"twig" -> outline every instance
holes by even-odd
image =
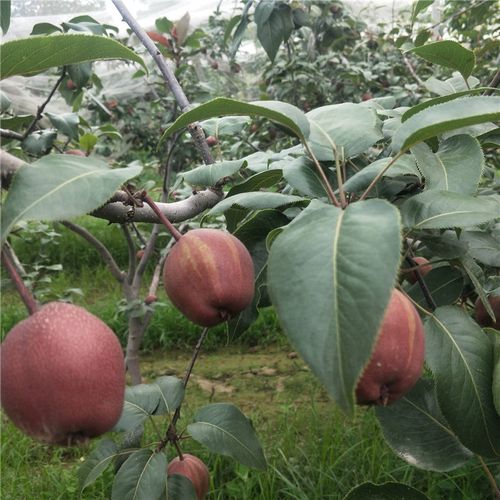
[[[125,239],[127,243],[129,260],[127,276],[126,280],[128,284],[132,284],[135,275],[136,269],[136,248],[129,229],[127,224],[121,224],[121,228],[124,234]]]
[[[48,96],[44,102],[38,107],[36,116],[28,128],[23,135],[23,140],[27,138],[29,134],[33,131],[37,123],[42,117],[43,112],[45,108],[48,104],[52,98],[60,84],[66,75],[66,69],[67,68],[63,67],[61,75],[50,92]]]
[[[17,132],[6,129],[0,129],[0,136],[5,138],[8,139],[13,139],[21,141],[24,140],[24,135]]]
[[[473,2],[467,7],[457,12],[449,17],[445,19],[441,20],[428,28],[430,30],[432,30],[442,24],[450,21],[472,9],[480,6],[492,0],[483,0],[485,1],[475,4]]]
[[[492,474],[487,465],[484,461],[482,457],[478,455],[477,457],[491,485],[496,499],[499,500],[500,498],[500,490],[496,482],[495,478]]]
[[[96,238],[88,231],[82,227],[69,221],[63,220],[60,223],[82,237],[95,248],[103,260],[107,265],[110,271],[117,280],[121,283],[123,283],[127,274],[120,270],[109,250]]]
[[[129,25],[132,30],[142,43],[152,57],[173,94],[183,113],[190,108],[190,104],[183,90],[175,76],[167,64],[161,53],[157,48],[152,40],[133,17],[122,0],[111,0],[122,16],[124,21]],[[195,144],[202,154],[204,162],[209,165],[214,162],[202,128],[198,123],[194,123],[188,126],[189,131],[194,140]]]
[[[409,60],[406,56],[407,55],[403,55],[403,58],[404,62],[410,73],[414,78],[420,86],[424,86],[424,83],[418,75],[415,70],[413,66]]]
[[[483,96],[485,96],[493,94],[495,88],[497,88],[500,83],[500,69],[499,69],[491,81],[488,85],[490,88],[486,90],[483,94]]]
[[[404,153],[404,151],[400,151],[377,175],[372,181],[361,196],[358,201],[361,201],[365,199],[369,193],[377,183],[383,176],[387,171]]]
[[[419,267],[413,259],[412,257],[406,255],[405,259],[408,264],[414,269],[414,273],[416,277],[425,299],[432,312],[437,308],[437,306],[428,287],[423,278]]]
[[[181,233],[179,232],[157,206],[150,196],[144,195],[144,200],[151,208],[155,213],[163,224],[164,224],[175,239],[178,240],[182,237]]]
[[[39,305],[31,292],[25,284],[18,272],[14,264],[14,260],[10,250],[5,244],[1,251],[1,260],[9,275],[18,292],[30,315],[34,314],[39,309]]]

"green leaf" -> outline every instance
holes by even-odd
[[[296,196],[270,192],[253,192],[249,193],[241,193],[226,198],[213,207],[208,213],[208,215],[217,215],[223,213],[234,206],[240,207],[252,210],[257,210],[269,208],[287,208],[293,206],[304,206],[308,204],[309,200]]]
[[[187,429],[193,439],[204,445],[212,452],[229,456],[247,466],[264,470],[268,467],[261,447],[250,420],[236,407],[231,404],[217,403],[205,406],[196,413],[193,424],[188,425]]]
[[[305,115],[297,108],[293,105],[278,101],[257,101],[249,103],[226,98],[216,98],[182,114],[163,134],[160,141],[160,145],[168,136],[194,122],[220,116],[238,115],[253,116],[261,116],[278,123],[282,125],[294,133],[303,143],[309,134],[309,123]]]
[[[412,7],[411,24],[413,25],[419,13],[425,10],[431,5],[434,3],[434,0],[416,0],[415,2],[414,0]]]
[[[77,113],[67,113],[59,115],[47,112],[45,113],[50,120],[53,126],[60,132],[65,135],[69,138],[73,140],[78,140],[79,130],[78,132],[79,122],[79,117]]]
[[[309,196],[313,198],[326,198],[327,194],[326,190],[310,159],[303,156],[283,164],[283,176],[290,186],[296,190],[302,195]]]
[[[375,409],[385,439],[394,452],[401,458],[412,465],[422,469],[443,472],[449,471],[462,466],[473,454],[463,446],[450,428],[440,410],[435,393],[433,380],[420,379],[411,390],[401,399],[385,407],[380,406]]]
[[[330,394],[345,412],[352,413],[354,408],[354,390],[360,375],[370,356],[395,281],[400,259],[400,221],[397,209],[383,200],[369,200],[352,204],[343,210],[315,201],[278,236],[271,247],[268,265],[268,290],[281,323],[291,342]],[[367,266],[373,259],[377,261],[377,266]]]
[[[168,500],[198,500],[197,494],[192,481],[185,476],[179,474],[175,474],[168,477],[167,488],[168,486]],[[161,499],[166,500],[166,496],[162,496]]]
[[[343,103],[320,107],[308,112],[306,116],[310,123],[311,130],[308,141],[314,153],[319,161],[331,161],[335,159],[335,148],[340,158],[350,158],[363,152],[383,138],[380,121],[377,116],[375,110],[361,104]]]
[[[0,26],[2,30],[4,36],[7,32],[10,26],[11,10],[11,0],[2,0],[0,3]]]
[[[289,38],[294,28],[292,11],[291,7],[283,2],[272,0],[262,0],[257,6],[254,13],[254,21],[257,26],[257,36],[270,60],[273,62],[282,42],[286,42]]]
[[[394,134],[391,145],[393,151],[407,150],[418,143],[448,131],[467,126],[492,121],[500,120],[500,97],[494,96],[473,96],[471,97],[463,97],[429,107],[407,119]]]
[[[78,469],[79,489],[80,493],[88,486],[95,482],[95,481],[104,471],[109,465],[113,459],[117,456],[118,450],[116,443],[109,439],[103,439],[98,444],[96,448],[88,455],[83,463]]]
[[[482,87],[474,89],[453,93],[424,101],[413,106],[403,113],[402,118],[402,122],[404,122],[414,115],[427,108],[446,102],[454,100],[458,98],[476,94],[478,93],[481,94],[490,88],[486,87]]]
[[[432,93],[438,94],[440,96],[456,95],[460,93],[464,93],[464,95],[471,94],[474,92],[464,92],[477,86],[480,82],[476,77],[471,76],[465,80],[459,72],[453,72],[453,76],[443,81],[432,76],[424,82],[425,87]]]
[[[33,115],[17,115],[10,117],[2,117],[1,119],[2,127],[12,130],[18,130],[23,127],[29,124],[33,121]]]
[[[479,183],[484,166],[484,156],[479,142],[469,135],[455,135],[441,142],[438,150],[435,154],[426,143],[421,143],[414,146],[411,151],[416,160],[418,167],[425,179],[425,190],[441,190],[473,195],[477,193]]]
[[[213,118],[203,121],[201,124],[207,135],[218,136],[228,135],[233,136],[240,133],[243,129],[250,121],[248,117],[236,116],[226,116],[228,117],[217,118]]]
[[[80,135],[79,141],[80,147],[85,151],[92,151],[98,140],[97,136],[93,134],[89,133],[86,133],[81,136]]]
[[[113,431],[131,431],[140,425],[149,417],[155,413],[159,406],[163,395],[159,386],[152,384],[140,384],[133,386],[126,387],[124,406],[119,420],[115,425]]]
[[[463,231],[460,236],[460,240],[468,245],[468,252],[474,259],[487,266],[496,267],[500,268],[500,242],[489,234],[485,232],[477,231]]]
[[[460,270],[449,266],[443,266],[431,270],[423,279],[428,288],[429,292],[437,306],[450,305],[455,303],[461,295],[464,285],[464,278]],[[425,308],[429,307],[418,281],[406,291],[411,298],[420,305]]]
[[[111,500],[148,500],[157,499],[164,491],[166,479],[167,460],[166,455],[162,452],[155,452],[148,449],[141,449],[131,454],[118,471],[113,482]]]
[[[0,48],[0,80],[16,75],[28,76],[54,67],[94,60],[124,59],[140,63],[147,72],[144,61],[134,52],[114,39],[100,36],[77,34],[59,34],[61,35],[41,36],[14,40],[2,44]]]
[[[170,32],[174,25],[174,23],[167,18],[166,17],[162,17],[155,20],[155,25],[158,31],[164,33],[170,33]]]
[[[219,181],[236,173],[247,165],[246,161],[238,160],[232,161],[224,161],[207,165],[203,165],[186,172],[180,172],[178,175],[184,178],[187,183],[198,186],[214,186]]]
[[[56,32],[60,32],[62,31],[61,27],[55,25],[50,23],[38,23],[34,25],[30,34],[31,36],[36,35],[49,35]]]
[[[49,152],[53,145],[53,144],[57,137],[57,132],[52,129],[46,129],[29,134],[27,138],[22,141],[21,146],[24,151],[30,154],[35,155],[40,155]]]
[[[11,105],[11,101],[8,96],[4,92],[0,90],[0,111],[1,113],[5,113],[9,109]],[[6,127],[5,123],[5,119],[2,117],[1,119],[2,127]]]
[[[167,413],[171,413],[177,409],[183,401],[185,392],[183,382],[175,376],[163,376],[158,378],[151,384],[153,387],[157,387],[160,392],[159,404],[152,414],[157,415],[163,415]]]
[[[500,416],[496,413],[493,403],[492,385],[493,369],[493,347],[490,340],[468,314],[458,307],[446,306],[437,309],[425,322],[426,340],[426,361],[433,373],[439,406],[450,427],[467,448],[484,457],[500,457]]]
[[[363,168],[348,179],[344,184],[344,189],[348,192],[360,192],[365,190],[375,178],[393,159],[392,157],[386,157],[375,161]],[[394,162],[394,163],[386,172],[383,176],[388,178],[406,175],[412,175],[420,177],[420,173],[417,168],[414,157],[408,154],[402,156]]]
[[[277,184],[282,178],[282,169],[270,169],[258,173],[249,177],[242,183],[234,185],[228,192],[227,197],[233,196],[237,194],[253,191],[257,191],[262,188],[269,188]]]
[[[394,482],[389,482],[381,484],[375,484],[370,482],[366,482],[353,488],[343,500],[430,500],[427,496],[418,490],[406,484]]]
[[[142,167],[138,165],[123,168],[111,169],[103,162],[94,158],[79,157],[71,155],[48,155],[34,162],[30,165],[23,165],[16,174],[14,178],[2,210],[2,242],[14,224],[22,220],[57,220],[70,218],[85,214],[104,204],[119,186],[129,179],[141,173]]]
[[[457,227],[471,227],[500,217],[500,204],[499,197],[494,195],[474,197],[448,191],[431,190],[414,196],[406,200],[401,207],[401,212],[404,226],[411,229],[443,229]]]
[[[432,63],[459,71],[465,80],[470,76],[475,66],[475,56],[473,51],[465,48],[457,42],[449,40],[444,40],[413,48],[408,51],[413,53]]]

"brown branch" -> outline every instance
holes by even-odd
[[[60,223],[83,238],[94,247],[108,267],[113,276],[122,284],[126,278],[126,274],[120,270],[113,257],[105,245],[96,238],[88,231],[82,227],[69,221],[64,220]]]
[[[7,245],[3,245],[1,252],[1,260],[9,275],[18,292],[30,315],[35,313],[38,309],[39,305],[31,291],[25,284],[18,271],[14,263],[14,258],[11,249]]]
[[[6,129],[0,129],[0,136],[5,138],[8,139],[13,139],[21,141],[24,140],[24,135],[17,132]]]
[[[500,68],[496,73],[495,75],[488,85],[489,89],[487,89],[482,95],[487,96],[493,94],[495,88],[497,88],[500,83]]]

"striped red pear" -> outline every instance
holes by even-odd
[[[176,242],[166,259],[163,271],[164,284],[167,294],[174,306],[193,322],[201,326],[211,327],[225,321],[238,314],[251,303],[254,293],[254,270],[252,258],[244,245],[234,236],[221,230],[204,228],[189,231]]]
[[[362,375],[356,387],[356,398],[358,404],[368,404],[387,405],[401,398],[410,390],[420,377],[422,373],[425,354],[425,346],[424,327],[416,309],[407,297],[394,288],[384,316],[376,343],[369,362]]]
[[[81,307],[61,302],[51,302],[41,308],[26,319],[17,324],[7,335],[1,346],[1,397],[3,410],[16,426],[34,438],[48,443],[68,445],[86,441],[92,437],[98,436],[110,430],[120,417],[123,408],[125,385],[125,368],[123,352],[118,339],[113,332],[104,322]]]
[[[167,476],[171,476],[177,474],[184,476],[192,482],[198,500],[204,500],[209,490],[209,472],[203,461],[197,457],[193,455],[185,453],[182,460],[178,457],[174,458],[168,465],[167,470]]]

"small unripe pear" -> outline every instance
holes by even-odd
[[[85,152],[77,149],[72,149],[64,151],[64,154],[79,156],[83,156],[83,157],[87,156]]]
[[[209,472],[203,461],[197,457],[189,454],[183,454],[183,458],[181,461],[179,457],[174,458],[169,464],[167,468],[167,477],[176,474],[185,476],[192,482],[197,495],[197,500],[204,500],[209,490]]]
[[[414,385],[420,377],[422,373],[425,354],[425,341],[423,324],[415,308],[408,298],[399,291],[394,289],[383,319],[375,346],[370,359],[356,387],[357,404],[368,404],[387,405],[403,397]]]
[[[1,346],[1,389],[2,407],[13,423],[30,436],[47,443],[68,445],[84,441],[109,431],[119,419],[123,408],[125,384],[125,366],[121,345],[112,330],[102,321],[81,307],[61,302],[51,302],[41,308],[26,319],[17,324],[7,335]]]
[[[478,324],[483,327],[487,327],[496,329],[500,331],[500,295],[490,295],[488,299],[495,316],[495,320],[493,320],[487,312],[484,306],[479,297],[478,298],[475,303],[475,318]]]
[[[191,321],[202,326],[214,326],[238,314],[252,302],[254,291],[254,270],[252,258],[243,243],[231,234],[217,229],[196,229],[188,232],[177,241],[166,258],[163,271],[163,277],[166,293],[174,305]]]

